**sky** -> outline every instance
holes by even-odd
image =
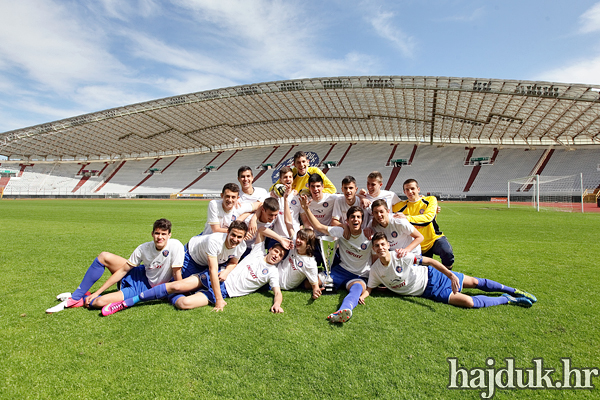
[[[0,0],[0,132],[8,131],[130,104],[183,94],[239,85],[300,78],[373,75],[440,76],[549,81],[600,85],[600,2],[581,0],[574,2],[539,0],[490,0],[486,1],[434,0],[288,0]]]

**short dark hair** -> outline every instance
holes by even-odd
[[[273,211],[279,211],[279,201],[273,197],[269,197],[264,200],[263,204],[263,208],[266,210]]]
[[[237,220],[233,221],[232,221],[228,228],[228,233],[231,232],[232,229],[236,229],[244,231],[246,233],[248,232],[248,228],[247,224],[243,221]]]
[[[347,185],[351,183],[352,183],[356,184],[356,180],[353,176],[349,176],[344,177],[341,183],[343,184],[341,185]]]
[[[297,238],[307,241],[306,251],[306,255],[310,257],[314,256],[315,249],[316,243],[316,237],[313,229],[304,228],[297,231]]]
[[[170,233],[171,233],[172,224],[168,219],[162,218],[157,220],[156,220],[153,225],[153,232],[157,230],[155,229],[166,230]]]
[[[291,167],[289,166],[283,166],[279,171],[279,175],[280,179],[284,174],[291,172],[293,173],[293,171]]]
[[[302,151],[298,151],[294,154],[293,159],[293,163],[295,163],[298,158],[303,157],[307,158],[308,160],[306,153]]]
[[[376,232],[373,236],[371,240],[372,243],[374,243],[379,240],[384,239],[387,241],[388,241],[386,234],[383,232]]]
[[[311,184],[312,183],[322,183],[320,184],[324,185],[324,182],[322,177],[317,173],[316,173],[314,174],[313,174],[309,177],[308,182],[309,188]]]
[[[361,213],[361,218],[364,218],[364,213],[363,209],[359,206],[351,206],[347,211],[346,215],[347,219],[349,219],[351,215],[358,211],[359,212]]]
[[[404,186],[408,184],[415,183],[418,188],[419,186],[419,185],[417,181],[415,179],[411,178],[406,180],[405,180],[402,187],[404,188]]]
[[[386,209],[387,210],[389,211],[388,205],[385,199],[376,199],[371,205],[371,210],[374,210],[375,208],[383,205]]]
[[[378,171],[374,171],[370,173],[369,174],[367,178],[368,179],[377,179],[381,182],[383,182],[383,178],[382,174]]]
[[[232,192],[239,193],[240,191],[239,186],[235,183],[228,183],[224,185],[222,190],[222,194],[224,194],[226,190],[228,190]]]
[[[248,166],[242,166],[238,169],[237,176],[239,179],[241,175],[241,174],[246,171],[250,171],[252,177],[253,175],[252,168]]]

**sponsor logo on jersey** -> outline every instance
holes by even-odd
[[[252,270],[250,266],[251,265],[247,265],[248,270],[250,274],[253,279],[258,279],[257,277]]]
[[[362,258],[362,256],[354,253],[348,250],[344,250],[346,251],[346,253],[355,258]]]
[[[360,246],[362,250],[366,250],[368,246],[366,243],[362,243],[364,244],[360,244],[362,245]]]
[[[266,267],[262,269],[262,273],[263,275],[267,275],[268,273],[268,267],[267,269]]]
[[[323,214],[325,210],[321,209],[314,209],[316,210],[312,210],[314,215],[317,216],[317,214]]]
[[[163,250],[162,254],[165,258],[166,257],[169,255],[169,250]]]
[[[395,238],[399,235],[398,234],[396,231],[393,231],[391,234],[392,237]]]

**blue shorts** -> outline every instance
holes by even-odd
[[[448,304],[449,298],[452,293],[452,288],[450,279],[436,269],[428,265],[428,282],[424,292],[421,296],[422,297],[443,303]],[[460,285],[459,291],[462,291],[463,287],[464,274],[462,273],[450,271],[458,277]]]
[[[200,265],[194,261],[187,250],[187,246],[184,256],[184,261],[182,271],[182,278],[184,279],[190,276],[201,273],[207,270],[209,266],[204,266]]]
[[[131,298],[138,295],[144,291],[150,289],[151,287],[147,279],[144,266],[139,266],[131,269],[127,274],[121,281],[120,289],[123,294],[125,299]]]
[[[434,243],[431,248],[422,254],[425,258],[426,257],[432,258],[434,254],[439,256],[443,265],[447,267],[452,267],[454,263],[454,256],[452,247],[449,242],[445,236],[441,236],[440,238],[436,239]]]
[[[338,289],[341,287],[346,287],[347,283],[353,280],[361,279],[366,283],[368,278],[361,277],[346,270],[340,265],[338,264],[333,267],[331,271],[331,275],[335,288]]]
[[[210,303],[215,304],[216,302],[216,298],[213,290],[211,284],[210,276],[208,270],[198,274],[202,287],[194,293],[201,293],[205,295],[208,299]],[[228,297],[227,291],[225,286],[225,282],[220,282],[220,287],[223,299]]]

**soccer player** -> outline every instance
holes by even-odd
[[[377,199],[372,203],[371,208],[373,217],[372,228],[374,232],[381,232],[385,233],[387,237],[391,238],[390,245],[390,249],[398,251],[403,256],[410,252],[420,256],[421,252],[420,244],[423,240],[423,235],[416,229],[404,218],[390,217],[386,201],[383,199]]]
[[[61,311],[65,308],[74,308],[84,306],[100,308],[109,303],[132,297],[146,290],[169,281],[173,278],[181,280],[181,270],[184,260],[184,248],[181,242],[171,237],[171,222],[166,219],[159,219],[153,223],[152,240],[137,247],[128,260],[120,256],[106,252],[102,252],[89,267],[81,283],[73,294],[69,296],[56,306],[46,310],[47,314]],[[91,288],[103,275],[105,268],[111,272],[111,277],[94,293],[86,296]],[[121,284],[120,290],[106,295],[100,296],[107,288],[120,281]]]
[[[269,195],[269,192],[263,188],[253,186],[253,182],[254,178],[253,173],[251,167],[247,166],[243,166],[238,169],[238,181],[240,185],[242,192],[239,197],[240,201],[249,203],[260,202],[264,201]]]
[[[237,297],[249,294],[269,283],[274,294],[274,299],[271,311],[275,313],[282,313],[282,296],[279,284],[279,278],[277,264],[285,257],[285,249],[278,243],[271,247],[265,256],[264,242],[260,236],[251,253],[236,266],[223,281],[215,280],[208,271],[193,275],[179,282],[174,282],[154,288],[141,294],[137,297],[103,308],[102,313],[106,316],[132,306],[138,302],[163,298],[173,294],[179,294],[170,299],[177,309],[191,309],[205,306],[209,304],[216,304],[217,296],[215,285],[219,288],[218,293],[222,294],[223,298],[232,297]],[[195,291],[193,295],[186,296],[182,294],[191,291]]]
[[[323,180],[320,175],[314,174],[309,179],[309,188],[311,196],[311,200],[308,207],[309,207],[314,217],[323,225],[328,226],[332,224],[332,217],[335,201],[338,196],[329,193],[325,193],[324,190]],[[314,227],[309,219],[307,219],[306,214],[301,213],[301,217],[304,227]],[[323,232],[316,232],[317,236],[322,236]]]
[[[299,151],[294,154],[293,161],[294,167],[292,168],[293,174],[293,189],[299,193],[304,189],[309,188],[309,178],[317,173],[322,179],[324,188],[323,189],[324,192],[334,194],[336,190],[335,186],[318,167],[310,167],[308,159],[305,152]],[[281,183],[279,180],[270,188],[271,191],[276,184]]]
[[[262,233],[264,237],[270,238],[282,244],[285,249],[289,249],[293,247],[292,241],[288,238],[280,235],[271,229],[280,211],[280,202],[276,199],[272,197],[267,197],[258,209],[256,213],[257,217],[257,221],[258,233]],[[247,248],[250,248],[255,242],[256,238],[251,239],[246,241]]]
[[[327,317],[330,322],[345,322],[351,318],[353,309],[357,304],[360,296],[366,288],[366,281],[368,277],[371,261],[371,242],[364,234],[361,227],[364,214],[362,208],[355,206],[350,207],[347,212],[347,223],[349,230],[345,235],[344,228],[333,226],[325,226],[317,220],[310,210],[307,196],[301,196],[301,206],[314,228],[324,234],[339,238],[339,245],[340,263],[334,265],[331,271],[331,278],[336,289],[344,286],[349,292],[338,310]]]
[[[312,298],[317,299],[321,294],[321,290],[319,284],[317,264],[314,257],[316,238],[313,230],[304,228],[295,233],[293,238],[294,242],[294,247],[278,265],[279,279],[281,290],[291,290],[300,286],[306,280],[312,289]]]
[[[228,183],[223,186],[221,196],[221,200],[210,200],[207,213],[207,220],[202,234],[208,234],[216,232],[220,232],[227,233],[227,229],[231,222],[239,219],[243,221],[253,212],[257,209],[260,204],[258,201],[251,204],[245,203],[238,207],[239,191],[239,186],[234,183]]]
[[[279,172],[279,180],[286,188],[285,194],[281,197],[273,191],[271,192],[271,196],[278,199],[279,203],[279,213],[273,224],[272,230],[280,236],[290,238],[293,236],[288,229],[286,219],[284,214],[285,208],[285,203],[287,203],[291,214],[290,218],[293,226],[291,232],[297,232],[300,228],[299,216],[300,212],[300,208],[299,201],[297,197],[297,192],[292,188],[293,178],[293,172],[290,166],[283,166]]]
[[[346,221],[346,213],[349,208],[353,206],[361,206],[363,209],[363,200],[357,196],[357,190],[358,190],[355,178],[352,176],[345,176],[342,181],[342,192],[343,196],[337,196],[333,208],[331,225],[336,226],[343,226]],[[367,228],[367,220],[365,218],[363,224],[363,228]]]
[[[417,228],[424,238],[421,248],[424,257],[432,257],[437,254],[440,257],[442,264],[451,270],[454,263],[454,256],[452,247],[443,233],[439,228],[436,219],[438,209],[436,196],[421,196],[418,182],[414,179],[407,179],[403,184],[403,190],[408,199],[400,202],[393,207],[392,211],[403,213],[411,224]]]
[[[378,258],[372,265],[366,290],[360,296],[359,303],[364,304],[365,298],[369,296],[374,288],[382,284],[392,291],[400,295],[424,297],[439,302],[465,308],[478,308],[509,304],[525,307],[531,307],[537,300],[534,295],[499,283],[488,279],[477,278],[448,270],[443,264],[431,258],[418,256],[411,253],[404,256],[389,252],[390,247],[386,236],[382,231],[373,235],[372,244]],[[493,297],[481,295],[471,296],[461,293],[462,288],[476,288],[486,292],[501,292],[503,296]]]

